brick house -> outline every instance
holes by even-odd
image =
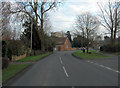
[[[74,48],[72,48],[71,44],[68,38],[66,37],[55,37],[54,40],[56,44],[56,50],[59,51],[74,50],[76,49]]]

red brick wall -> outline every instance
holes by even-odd
[[[68,39],[66,39],[66,40],[63,47],[65,51],[66,50],[71,50],[72,46],[71,48],[71,44],[70,44]]]
[[[56,45],[56,47],[58,49],[58,47],[60,47],[60,51],[66,51],[66,50],[76,50],[76,48],[72,48],[70,43],[69,43],[69,40],[67,38],[65,42],[64,45]],[[66,46],[68,46],[66,47]],[[69,47],[67,48],[67,47]]]

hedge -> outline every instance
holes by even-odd
[[[25,52],[25,47],[23,43],[21,42],[23,41],[17,40],[10,40],[8,44],[9,52],[10,50],[12,55],[16,55],[19,56],[24,54]]]
[[[120,52],[120,44],[116,44],[110,45],[112,44],[107,44],[101,47],[100,48],[101,51],[112,52]]]

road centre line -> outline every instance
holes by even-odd
[[[120,73],[120,71],[115,70],[109,67],[99,64],[95,63],[91,61],[85,61],[96,65],[97,65],[103,68],[105,68],[112,71],[119,73]]]
[[[69,77],[69,76],[64,66],[63,65],[63,69],[67,77]],[[63,64],[61,57],[59,57],[61,64]]]
[[[61,57],[60,56],[60,61],[62,65],[63,63]]]
[[[69,77],[69,76],[64,66],[63,65],[63,69],[67,77]]]

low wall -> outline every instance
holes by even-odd
[[[23,58],[26,57],[26,54],[19,56],[12,56],[12,61],[15,61]]]
[[[63,51],[72,51],[77,49],[75,48],[67,48],[69,49],[60,50]]]
[[[71,50],[76,50],[76,48],[71,48]]]

